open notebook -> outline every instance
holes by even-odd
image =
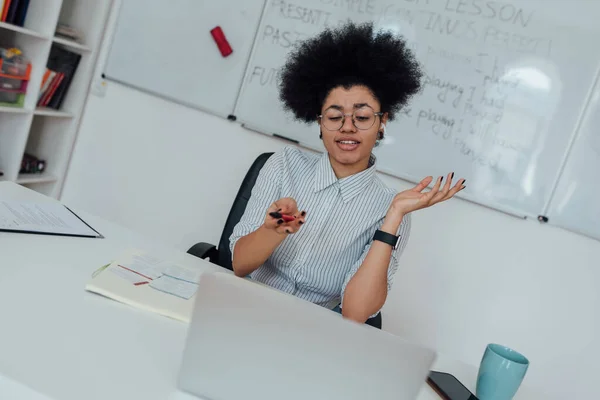
[[[200,277],[201,271],[180,266],[158,258],[138,250],[130,250],[111,263],[99,269],[85,286],[86,290],[132,306],[185,322],[189,322],[192,311],[194,298],[197,288],[197,283]]]

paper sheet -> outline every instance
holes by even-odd
[[[116,275],[133,284],[139,284],[143,282],[148,282],[149,280],[134,272],[128,270],[122,267],[117,265],[118,266],[110,266],[107,270]]]
[[[194,270],[186,268],[176,265],[170,265],[162,271],[165,275],[185,281],[192,283],[198,283],[201,273],[199,270]]]
[[[131,257],[128,261],[119,263],[121,266],[136,272],[151,280],[159,277],[162,275],[164,267],[164,261],[156,257],[145,254],[136,254]]]
[[[150,284],[150,286],[155,289],[163,292],[168,293],[187,300],[191,298],[195,293],[199,285],[192,283],[183,280],[171,277],[167,275],[164,275],[159,278],[154,280]]]
[[[0,201],[0,229],[18,231],[22,231],[38,233],[46,233],[101,237],[101,235],[97,233],[62,204],[49,202],[39,203],[8,201]]]

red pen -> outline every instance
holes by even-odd
[[[124,269],[141,276],[142,277],[149,280],[151,280],[153,279],[149,277],[131,269],[126,267],[119,264],[118,266]]]
[[[282,214],[278,212],[271,212],[269,215],[274,218],[278,219],[282,219],[286,222],[290,222],[295,220],[296,218],[293,216],[285,214]]]

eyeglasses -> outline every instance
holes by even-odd
[[[325,111],[325,113],[317,116],[321,121],[322,125],[327,129],[333,131],[339,131],[344,125],[346,116],[351,116],[355,127],[360,130],[368,130],[375,124],[376,116],[382,116],[384,112],[375,112],[369,107],[363,107],[356,110],[350,114],[346,114],[339,110],[334,108],[330,108]]]

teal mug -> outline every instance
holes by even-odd
[[[514,397],[524,378],[528,368],[529,362],[527,358],[516,351],[504,346],[496,344],[489,344],[486,349],[482,358],[478,374],[476,389],[476,394],[479,400],[510,400]]]

